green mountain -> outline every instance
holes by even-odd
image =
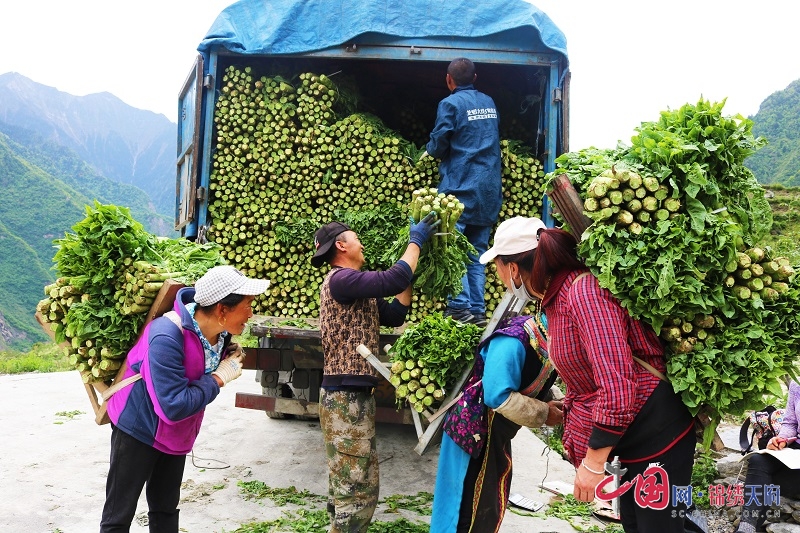
[[[0,131],[4,131],[20,144],[25,144],[24,138],[17,138],[6,128],[9,126],[34,132],[41,138],[68,148],[102,175],[116,182],[136,186],[147,193],[156,211],[170,217],[174,211],[176,135],[176,126],[163,115],[129,106],[110,93],[103,93],[75,96],[35,82],[17,73],[0,74]]]
[[[11,347],[24,347],[47,338],[33,317],[36,304],[43,296],[43,287],[54,280],[54,274],[50,269],[54,252],[52,240],[62,235],[76,222],[83,217],[84,209],[89,199],[18,156],[10,146],[10,142],[6,136],[0,134],[0,190],[4,190],[4,201],[0,203],[0,236],[3,252],[0,262],[0,312],[3,316],[7,333],[0,338],[0,345],[5,344]]]
[[[158,214],[147,193],[135,186],[109,179],[99,173],[70,148],[44,138],[34,131],[0,122],[0,133],[5,133],[8,137],[8,147],[22,159],[36,166],[70,187],[82,193],[88,198],[97,200],[102,203],[127,206],[136,220],[140,221],[152,233],[168,236],[174,231],[173,218]]]
[[[785,89],[774,93],[765,99],[756,115],[752,117],[754,135],[766,138],[769,144],[746,160],[746,166],[751,169],[760,183],[767,184],[780,184],[787,187],[800,187],[800,80],[796,80]]]
[[[52,269],[53,240],[61,237],[85,216],[85,207],[95,201],[129,207],[133,216],[156,235],[177,236],[172,219],[175,201],[174,161],[175,127],[165,116],[133,108],[108,93],[76,97],[36,83],[15,73],[0,74],[0,186],[5,194],[0,209],[0,326],[0,348],[27,349],[35,342],[49,339],[34,318],[36,305],[43,296],[43,287],[53,281],[56,274]]]

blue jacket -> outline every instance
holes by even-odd
[[[431,156],[441,159],[439,166],[441,179],[438,191],[456,196],[466,207],[458,221],[468,225],[493,226],[497,220],[502,202],[501,162],[499,130],[499,119],[494,101],[488,96],[478,91],[472,85],[458,86],[452,93],[438,104],[436,123],[425,149]]]
[[[183,331],[167,317],[158,317],[146,326],[140,338],[127,356],[128,369],[123,378],[142,373],[141,379],[115,393],[108,401],[107,410],[111,421],[117,428],[140,441],[164,453],[176,455],[185,455],[189,453],[199,432],[206,406],[219,394],[220,388],[211,374],[205,374],[205,354],[199,337],[195,331],[191,316],[185,306],[193,301],[194,288],[187,287],[178,291],[173,309],[180,315]]]

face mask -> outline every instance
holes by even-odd
[[[512,292],[517,299],[521,300],[526,302],[534,299],[535,297],[529,294],[523,280],[521,283],[520,288],[516,286],[513,280],[513,275],[510,275],[510,284]]]

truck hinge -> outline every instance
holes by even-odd
[[[196,197],[197,201],[204,202],[206,199],[206,191],[205,187],[198,187],[196,191]]]
[[[422,51],[422,49],[420,48],[418,48],[412,45],[409,51],[411,55],[421,55]]]
[[[553,91],[553,101],[556,102],[561,102],[562,100],[562,88],[560,87],[555,87]]]
[[[346,47],[345,51],[349,53],[355,53],[358,51],[357,44],[354,43]]]
[[[214,83],[213,80],[213,75],[209,74],[208,74],[203,77],[203,86],[207,89],[208,89],[212,88]]]

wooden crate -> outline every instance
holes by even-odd
[[[109,388],[121,380],[127,368],[126,359],[111,382],[95,381],[84,383],[81,375],[82,382],[86,390],[90,403],[95,414],[95,421],[99,426],[110,422],[107,412],[107,406],[102,400],[102,394]],[[155,318],[172,309],[176,295],[179,289],[185,285],[174,280],[166,280],[150,308],[142,328]],[[55,334],[52,330],[49,323],[45,322],[43,316],[37,311],[35,317],[47,334],[55,341]],[[61,343],[68,348],[69,343]]]

